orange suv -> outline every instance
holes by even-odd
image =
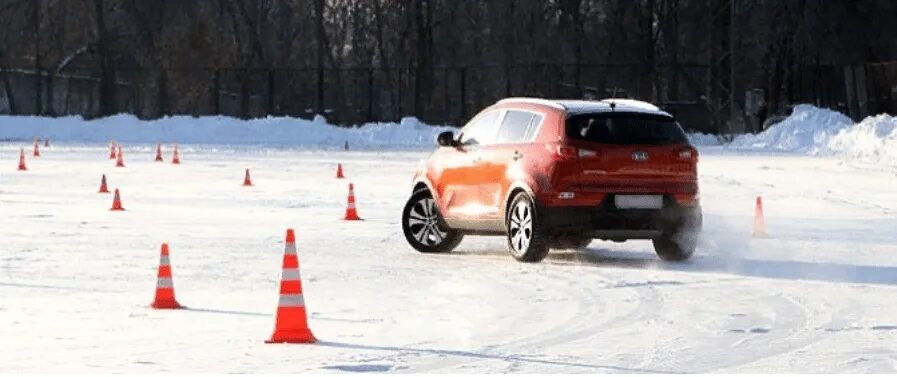
[[[428,253],[450,252],[460,243],[464,235],[501,235],[506,237],[511,255],[519,261],[538,262],[545,258],[550,249],[584,249],[594,238],[619,242],[631,239],[651,239],[658,257],[672,261],[685,260],[693,254],[702,223],[697,174],[698,151],[689,143],[683,130],[671,115],[648,103],[621,99],[594,101],[510,98],[502,100],[479,113],[457,134],[445,132],[437,136],[438,148],[415,175],[412,194],[403,210],[402,219],[403,232],[410,245],[418,251]]]

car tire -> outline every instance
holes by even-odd
[[[540,262],[546,257],[549,251],[548,235],[541,228],[541,220],[533,199],[524,191],[514,196],[505,217],[505,221],[509,251],[514,258],[521,262]]]
[[[445,222],[440,213],[431,193],[426,189],[421,189],[414,192],[406,203],[402,213],[402,229],[407,242],[416,250],[423,253],[448,253],[455,249],[463,239],[463,234],[459,231],[450,229]]]
[[[551,249],[566,250],[581,250],[586,248],[594,239],[587,237],[565,236],[563,237],[559,237],[554,240],[551,245]]]
[[[665,233],[659,237],[652,240],[656,254],[661,259],[665,261],[683,261],[689,259],[693,254],[697,245],[697,232],[691,231],[677,231],[679,232]]]

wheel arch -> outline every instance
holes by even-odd
[[[539,205],[532,189],[529,185],[522,181],[512,183],[509,188],[502,207],[501,218],[506,219],[507,214],[512,201],[515,196],[519,193],[523,192],[529,195],[538,209]]]

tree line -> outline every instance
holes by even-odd
[[[325,114],[343,122],[393,120],[408,114],[430,121],[457,124],[500,97],[526,95],[569,98],[626,96],[663,104],[705,106],[715,125],[728,122],[732,113],[744,114],[748,90],[758,89],[764,115],[780,112],[800,95],[792,82],[808,68],[892,60],[897,49],[893,19],[897,12],[897,3],[887,0],[4,0],[0,2],[0,113],[23,114],[104,116],[126,111],[150,119],[171,114],[224,114],[247,118],[256,116]]]

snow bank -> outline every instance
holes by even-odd
[[[783,121],[758,134],[749,134],[738,136],[728,145],[732,148],[762,150],[796,152],[811,154],[826,153],[828,141],[835,135],[853,125],[853,121],[841,113],[808,105],[797,105],[791,115]]]
[[[765,151],[779,151],[803,153],[811,155],[834,155],[869,163],[893,166],[897,166],[897,118],[886,114],[869,117],[857,124],[841,113],[808,105],[798,105],[790,116],[780,123],[761,133],[753,135],[743,135],[736,138],[728,147],[735,149],[747,149]]]
[[[0,116],[0,140],[30,140],[35,137],[43,138],[47,137],[54,141],[106,143],[110,140],[133,143],[231,144],[237,145],[246,144],[319,147],[342,146],[347,140],[353,149],[379,149],[433,147],[436,134],[445,130],[455,130],[449,127],[436,127],[423,124],[415,118],[405,118],[399,123],[373,123],[351,128],[329,125],[324,117],[318,116],[313,120],[279,117],[244,120],[221,116],[201,117],[175,116],[149,121],[140,120],[130,115],[119,115],[88,121],[78,117],[47,118],[39,117]]]
[[[827,144],[828,149],[833,153],[861,161],[879,164],[897,166],[897,118],[886,114],[882,114],[877,116],[869,117],[854,126],[843,130],[829,140]]]

